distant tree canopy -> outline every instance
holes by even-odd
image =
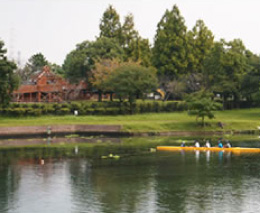
[[[14,89],[15,89],[18,87],[19,81],[17,76],[14,72],[16,68],[16,65],[12,62],[8,61],[6,56],[5,55],[7,51],[4,48],[4,42],[0,40],[0,106],[3,107],[8,105],[11,98],[11,95]]]
[[[131,104],[135,101],[136,97],[141,96],[146,93],[152,92],[152,91],[156,90],[157,86],[158,86],[157,82],[156,71],[155,69],[150,67],[148,68],[135,63],[130,62],[132,63],[127,62],[129,63],[124,63],[114,70],[109,77],[106,83],[110,89],[122,98],[127,98]]]
[[[41,71],[42,69],[45,65],[49,65],[49,63],[46,59],[44,55],[42,53],[38,53],[33,55],[28,59],[28,61],[25,66],[21,69],[18,70],[18,74],[21,81],[27,81],[33,73],[38,72],[36,71]]]
[[[123,50],[115,39],[112,38],[102,37],[93,42],[86,41],[81,43],[77,45],[76,49],[71,52],[67,55],[63,65],[63,70],[64,68],[65,75],[70,81],[75,82],[85,79],[86,82],[89,82],[89,78],[90,72],[95,66],[95,61],[100,61],[104,59],[115,59],[122,60],[123,56]]]
[[[241,40],[236,39],[228,43],[222,39],[220,42],[216,42],[211,52],[205,60],[204,67],[205,84],[207,88],[220,94],[223,96],[224,101],[226,101],[228,97],[233,97],[234,101],[236,102],[240,100],[242,84],[244,77],[253,70],[253,66],[250,64],[248,59],[246,55],[247,51]]]
[[[45,57],[42,53],[38,53],[36,54],[35,54],[29,58],[28,63],[28,64],[32,70],[32,72],[38,71],[43,69],[41,68],[44,67],[46,65],[48,65],[48,62]]]
[[[260,75],[260,56],[249,51],[240,39],[229,41],[222,40],[214,41],[214,35],[202,20],[197,20],[194,26],[190,29],[186,28],[185,21],[178,7],[174,5],[170,10],[166,10],[158,23],[153,45],[148,39],[142,38],[135,26],[134,17],[131,13],[127,14],[121,22],[119,14],[113,6],[109,5],[102,15],[99,26],[100,32],[94,41],[84,41],[76,45],[75,49],[67,54],[62,66],[49,62],[41,52],[31,56],[25,66],[21,69],[17,69],[14,75],[15,64],[7,60],[3,42],[0,42],[0,82],[1,104],[8,104],[9,96],[18,83],[17,75],[23,81],[28,80],[31,74],[42,69],[44,65],[49,65],[52,71],[65,77],[70,81],[76,83],[84,79],[88,84],[90,90],[98,91],[100,101],[103,93],[114,93],[123,98],[127,98],[131,103],[137,97],[158,87],[166,92],[165,100],[170,99],[183,100],[186,94],[195,94],[200,93],[202,89],[213,94],[221,100],[225,107],[230,104],[234,107],[239,107],[239,103],[245,102],[256,105],[260,105],[260,93],[259,89]],[[210,102],[205,99],[206,105]]]
[[[131,61],[140,62],[144,66],[151,66],[151,50],[150,45],[148,39],[144,39],[140,36],[138,31],[135,28],[134,17],[130,12],[124,19],[123,25],[121,24],[119,15],[115,9],[110,5],[104,13],[100,25],[100,38],[104,37],[108,38],[112,38],[116,40],[123,50],[123,61]]]
[[[202,88],[220,95],[224,103],[231,100],[237,103],[241,100],[256,100],[258,95],[260,96],[259,88],[260,74],[260,57],[247,50],[241,40],[237,39],[228,42],[222,39],[219,41],[214,41],[214,35],[205,24],[203,20],[197,20],[194,27],[190,30],[187,29],[184,18],[181,14],[179,9],[175,4],[171,10],[166,10],[158,24],[153,46],[152,49],[149,40],[141,37],[135,27],[134,16],[130,13],[125,16],[122,24],[120,21],[120,16],[114,7],[110,5],[103,14],[99,25],[100,31],[99,37],[94,41],[85,41],[77,45],[75,49],[68,54],[61,69],[57,67],[58,73],[64,71],[64,75],[71,81],[76,82],[83,79],[90,84],[101,93],[109,91],[103,84],[103,76],[105,80],[114,75],[109,66],[113,66],[124,62],[135,63],[148,68],[152,65],[157,69],[157,76],[160,88],[164,89],[167,93],[166,98],[170,98],[182,99],[185,93],[190,94],[198,91]],[[41,61],[45,62],[43,56]]]

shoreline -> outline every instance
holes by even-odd
[[[208,136],[223,135],[227,134],[231,135],[248,134],[248,135],[253,134],[259,134],[259,130],[228,130],[218,131],[220,130],[214,131],[184,131],[186,130],[180,131],[164,131],[160,132],[154,131],[132,132],[122,131],[122,125],[45,125],[43,126],[32,126],[10,127],[0,127],[0,139],[22,138],[43,137],[53,137],[64,136],[72,134],[82,135],[87,136],[102,136],[125,137],[138,137],[161,136]]]

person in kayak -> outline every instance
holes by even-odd
[[[181,144],[181,147],[185,147],[186,145],[184,140]]]
[[[223,146],[221,138],[220,138],[218,142],[218,146],[219,148],[223,148]]]
[[[210,141],[208,139],[205,144],[206,149],[207,148],[210,148],[211,146]]]
[[[194,147],[200,147],[200,143],[196,140],[195,141]]]
[[[231,144],[229,140],[226,140],[226,143],[224,147],[227,148],[231,148],[232,147]]]

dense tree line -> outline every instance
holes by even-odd
[[[127,98],[131,101],[135,97],[140,97],[145,93],[160,88],[166,92],[165,99],[175,99],[180,100],[184,99],[185,94],[189,94],[203,90],[214,94],[223,104],[232,103],[232,107],[239,107],[242,100],[252,105],[260,103],[259,85],[260,79],[260,56],[253,53],[244,46],[243,42],[239,38],[228,42],[222,39],[218,41],[214,40],[214,35],[202,20],[198,20],[190,31],[185,24],[185,20],[178,7],[174,5],[171,10],[166,10],[158,24],[153,44],[149,44],[149,40],[141,37],[135,27],[133,14],[128,14],[121,23],[120,16],[111,4],[104,12],[99,25],[100,33],[94,41],[84,41],[76,45],[75,49],[68,53],[62,66],[49,63],[41,53],[34,54],[23,69],[18,72],[22,80],[26,80],[28,76],[48,63],[56,73],[64,76],[73,83],[83,79],[90,85],[92,90],[97,91],[100,95],[100,102],[102,93],[115,93],[121,98]],[[131,86],[126,82],[132,82]],[[138,81],[139,85],[135,85]]]

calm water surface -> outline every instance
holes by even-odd
[[[260,155],[234,155],[229,153],[191,152],[182,153],[176,152],[157,152],[139,156],[123,157],[118,160],[102,159],[91,160],[84,158],[73,158],[45,159],[44,165],[40,164],[38,160],[22,159],[0,164],[0,213],[16,213],[76,212],[103,212],[107,213],[122,212],[163,212],[260,212]]]

